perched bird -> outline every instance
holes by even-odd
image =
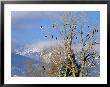
[[[73,28],[72,31],[74,30]]]
[[[54,23],[53,25],[53,29],[55,27]]]
[[[89,33],[87,33],[86,37],[90,36],[89,35]]]
[[[82,30],[81,33],[82,34],[83,34]]]
[[[76,38],[77,40],[77,37]]]
[[[75,59],[75,55],[73,51],[72,52],[72,58]]]
[[[86,45],[85,43],[84,46]]]
[[[98,30],[97,31],[98,33]]]
[[[96,42],[95,42],[95,44],[101,44]]]
[[[88,39],[90,38],[89,36]]]
[[[95,42],[94,42],[95,44],[97,43]]]
[[[93,35],[95,33],[93,29]]]
[[[69,38],[67,37],[66,37],[67,39]]]
[[[84,56],[84,63],[87,59],[86,56],[85,58]]]
[[[76,29],[76,26],[73,28]]]
[[[44,26],[39,26],[42,28]]]
[[[57,36],[56,39],[57,41]]]
[[[44,70],[46,69],[44,68],[46,67],[42,66]]]
[[[53,34],[52,37],[53,39]]]
[[[88,28],[90,27],[89,25]]]
[[[47,37],[46,35],[45,37]]]

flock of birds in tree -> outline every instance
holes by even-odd
[[[93,38],[93,35],[96,34],[94,33],[99,31],[95,29],[94,31],[93,29],[92,36]],[[58,38],[53,36],[52,34],[51,37],[53,40],[55,37],[56,41]],[[85,36],[89,38],[88,39],[90,38],[89,33]],[[55,28],[55,25],[53,23],[52,27]],[[43,27],[44,26],[40,26],[41,30]],[[75,26],[75,30],[77,26],[75,24],[74,28]],[[82,30],[80,33],[81,34],[83,34]],[[75,37],[75,39],[78,39],[78,37]],[[99,44],[95,42],[93,42],[96,44]],[[45,37],[47,37],[46,34]],[[65,38],[68,39],[68,37]],[[90,27],[89,25],[88,28]],[[66,25],[68,25],[67,23]],[[71,29],[71,26],[70,27]],[[86,44],[85,43],[85,45],[86,45]]]
[[[93,35],[96,34],[94,33],[99,31],[95,29],[94,31],[93,29],[92,36],[93,38]],[[90,34],[88,32],[86,36],[87,38],[88,36],[88,40],[90,38]],[[57,37],[54,37],[52,34],[51,37],[53,40],[55,38],[57,41]],[[42,66],[43,70],[46,70],[44,66]],[[81,30],[80,34],[83,35],[83,32]],[[54,28],[55,27],[54,23],[52,27]],[[44,26],[40,26],[41,30],[43,27]],[[95,42],[94,42],[94,44],[100,44]],[[75,28],[76,30],[76,26],[74,26]],[[88,57],[90,54],[87,55],[87,56]],[[65,38],[68,39],[68,37]],[[74,38],[77,39],[77,37]],[[83,58],[86,59],[86,58],[87,57]],[[90,27],[89,25],[88,28]],[[84,46],[86,45],[85,43]],[[47,37],[46,35],[45,37]],[[66,23],[66,25],[67,25],[67,24]],[[71,26],[70,27],[71,29]],[[99,57],[100,57],[100,56],[99,55]],[[85,60],[84,59],[84,61],[85,61]]]

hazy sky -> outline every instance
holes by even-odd
[[[58,23],[59,25],[61,21],[60,17],[66,12],[61,12],[55,11],[57,12],[52,11],[48,12],[49,11],[44,12],[40,11],[12,11],[11,14],[11,29],[12,33],[10,34],[12,34],[11,39],[12,37],[12,43],[14,43],[14,45],[19,44],[28,44],[33,43],[44,40],[47,40],[47,38],[45,37],[47,34],[48,33],[58,37],[58,39],[60,38],[59,35],[58,31],[54,31],[52,27],[53,22],[54,23]],[[100,22],[100,12],[98,11],[86,11],[88,12],[83,12],[89,19],[89,23],[88,21],[87,25],[92,24],[96,24],[96,25],[99,30]],[[81,15],[80,13],[82,12],[78,12],[79,15]],[[42,25],[42,30],[41,28]],[[99,33],[98,36],[99,38]],[[74,14],[74,11],[73,12]]]

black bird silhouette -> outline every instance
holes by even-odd
[[[88,39],[90,38],[89,36]]]
[[[85,43],[84,46],[86,45]]]
[[[39,26],[42,28],[44,26]]]
[[[46,69],[44,68],[46,67],[42,66],[44,70]]]
[[[71,26],[70,27],[71,29]]]
[[[82,34],[83,34],[82,30],[81,33]]]
[[[56,39],[57,41],[57,36]]]
[[[89,32],[86,36],[87,38],[89,36]]]
[[[76,38],[77,40],[77,37]]]
[[[55,27],[54,23],[53,25],[53,29]]]
[[[46,35],[45,37],[47,37]]]
[[[98,30],[97,31],[98,33]]]
[[[53,34],[52,37],[53,39]]]
[[[88,28],[90,27],[89,25]]]
[[[67,39],[69,38],[67,37],[66,37]]]

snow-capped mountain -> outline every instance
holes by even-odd
[[[39,53],[35,51],[32,51],[32,49],[24,48],[20,49],[22,48],[18,49],[16,49],[16,50],[12,52],[14,53],[11,53],[11,70],[12,76],[24,76],[24,72],[26,72],[26,67],[27,67],[26,63],[29,64],[27,63],[31,63],[32,67],[33,65],[37,71],[36,70],[38,76],[39,70],[39,66],[41,62],[40,59],[41,59]]]
[[[25,62],[27,61],[32,63],[31,65],[35,67],[36,71],[35,69],[35,74],[34,76],[41,76],[40,69],[40,63],[41,63],[46,66],[47,70],[48,68],[49,63],[53,61],[57,61],[57,58],[60,58],[61,61],[65,59],[65,53],[63,48],[61,44],[59,44],[51,42],[51,44],[46,42],[46,43],[41,42],[43,43],[29,45],[27,46],[21,47],[14,49],[15,50],[11,52],[13,52],[12,55],[12,76],[24,76],[24,73],[26,68],[25,67]],[[99,68],[93,71],[92,69],[93,72],[99,71],[97,72],[101,71],[99,69],[100,63],[99,63],[100,61],[101,60],[97,59],[98,63],[96,64],[98,64],[96,68]],[[96,72],[95,74],[91,73],[95,76],[99,76],[99,74],[96,75]],[[30,74],[25,75],[28,76],[33,76],[33,74],[32,75]],[[32,71],[31,68],[32,68],[31,66],[30,71]],[[80,46],[76,46],[77,48]],[[81,50],[77,51],[80,52],[80,51]],[[47,76],[47,75],[48,74],[44,75]],[[58,57],[53,57],[56,56]],[[97,52],[97,49],[96,50]],[[99,51],[98,52],[99,54]]]
[[[50,53],[48,54],[51,54],[50,48],[52,47],[56,47],[54,46],[56,45],[61,42],[49,41],[42,41],[44,42],[36,43],[32,44],[21,47],[14,49],[14,53],[20,55],[33,59],[40,61],[41,61],[42,50],[43,51],[46,49],[48,53],[46,54]]]
[[[28,73],[26,70],[26,63],[31,62],[31,65],[29,67],[32,65],[33,66],[34,66],[36,70],[35,70],[37,75],[34,76],[41,76],[40,73],[40,63],[46,64],[47,59],[46,58],[43,62],[42,60],[41,62],[42,58],[41,56],[42,50],[46,49],[47,51],[47,53],[45,54],[50,55],[51,51],[50,52],[50,47],[54,45],[51,44],[50,46],[47,42],[47,44],[43,43],[42,45],[41,43],[39,44],[36,45],[36,44],[28,46],[21,47],[14,49],[13,50],[11,56],[12,60],[11,58],[11,64],[12,64],[11,68],[12,72],[12,76],[24,76],[24,74]],[[26,75],[29,76],[30,76],[30,74]],[[29,68],[31,69],[33,67]]]
[[[38,70],[36,72],[37,74],[41,72],[39,72],[40,68],[39,70],[40,67],[39,66],[41,62],[41,61],[36,60],[22,55],[12,53],[11,56],[11,75],[14,76],[24,76],[24,71],[26,73],[27,72],[26,69],[30,67],[27,67],[28,64],[29,66],[30,62],[32,66],[36,68],[34,69]],[[39,56],[35,57],[38,58],[38,57]],[[30,68],[32,68],[31,66]],[[25,74],[25,76],[26,76],[26,75]]]
[[[18,55],[24,56],[32,59],[40,61],[41,57],[40,59],[40,53],[34,48],[29,48],[23,47],[25,48],[19,48],[14,50],[14,53]]]

